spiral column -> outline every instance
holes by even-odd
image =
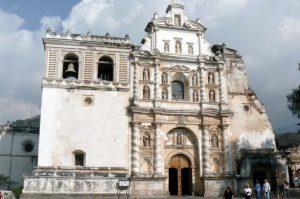
[[[229,142],[228,127],[228,125],[223,125],[223,141],[224,157],[224,171],[225,175],[229,175],[232,174],[231,159],[231,148],[230,148],[231,146]]]
[[[205,71],[203,63],[201,63],[199,68],[200,76],[200,101],[202,104],[205,100],[206,91],[205,90]]]
[[[131,168],[132,176],[139,176],[140,172],[140,124],[138,123],[134,123],[131,125],[133,125],[131,146],[132,144],[131,149],[132,152],[131,157]]]
[[[138,61],[136,60],[132,63],[134,63],[133,80],[133,99],[136,99],[134,100],[138,99],[138,91],[139,87],[138,78],[139,80],[138,75]]]
[[[206,125],[204,125],[203,128],[203,138],[202,136],[203,140],[203,172],[205,177],[209,172],[209,166],[210,168],[209,163],[209,132],[207,128],[209,127]]]
[[[225,103],[226,102],[225,100],[225,96],[224,96],[226,91],[225,90],[224,72],[224,69],[225,68],[221,67],[219,69],[219,83],[220,87],[219,85],[220,91],[219,89],[220,95],[220,101],[221,103]]]
[[[160,145],[161,145],[160,140],[160,135],[161,133],[160,128],[161,124],[159,123],[155,123],[154,126],[155,130],[154,147],[154,176],[156,177],[163,176],[162,163],[162,159]]]

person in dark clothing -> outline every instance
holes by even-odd
[[[233,192],[230,187],[227,187],[224,193],[224,199],[232,199],[234,195]]]

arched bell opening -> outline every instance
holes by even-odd
[[[65,55],[63,61],[63,73],[62,75],[63,79],[70,79],[70,80],[74,79],[78,79],[79,60],[78,56],[72,53],[68,53],[70,54]]]
[[[98,73],[97,77],[99,80],[108,81],[113,81],[113,68],[114,64],[112,59],[111,58],[107,56],[104,56],[100,58],[98,62]]]

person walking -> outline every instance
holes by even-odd
[[[224,197],[222,198],[227,199],[233,199],[234,194],[233,193],[232,189],[229,187],[227,187],[223,195]]]
[[[264,180],[263,188],[265,199],[270,199],[270,194],[271,188],[269,183],[267,179]]]
[[[289,198],[289,189],[290,187],[288,182],[286,181],[284,181],[284,186],[283,184],[284,188],[283,192],[284,194],[283,193],[284,197],[285,198]]]
[[[277,192],[278,199],[283,199],[284,193],[284,187],[283,183],[278,183]]]
[[[249,185],[250,184],[246,184],[246,187],[244,189],[245,199],[250,199],[252,194],[252,190]]]
[[[259,199],[261,199],[261,186],[259,182],[257,181],[259,180],[256,180],[255,189],[256,198]]]

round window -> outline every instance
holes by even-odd
[[[34,146],[32,142],[27,142],[29,141],[25,142],[23,146],[24,146],[24,151],[28,152],[32,152],[34,148]]]

